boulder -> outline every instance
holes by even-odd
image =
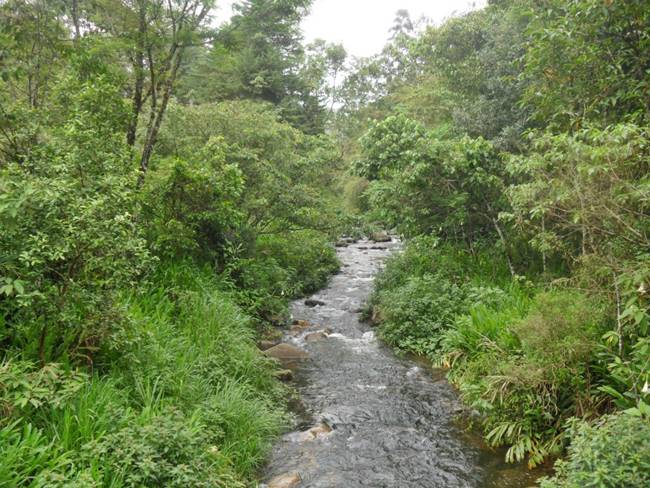
[[[323,306],[326,304],[323,301],[315,299],[309,299],[305,300],[304,304],[309,307]]]
[[[276,477],[271,480],[268,484],[268,488],[295,488],[300,484],[302,480],[300,474],[295,472],[293,473],[287,473]]]
[[[281,360],[286,360],[290,361],[295,360],[300,360],[308,358],[309,356],[307,352],[297,347],[288,344],[282,343],[270,348],[263,352],[266,356]]]
[[[321,423],[320,425],[313,427],[306,432],[311,436],[311,437],[315,439],[315,438],[322,437],[332,432],[332,428],[328,425],[325,423]]]
[[[292,441],[301,443],[304,442],[310,442],[320,438],[325,437],[331,433],[333,429],[324,422],[320,424],[309,429],[305,431],[297,432],[290,434]]]
[[[390,236],[385,232],[381,231],[383,232],[376,232],[371,234],[370,239],[371,240],[375,242],[389,242],[392,240]]]

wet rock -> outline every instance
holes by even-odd
[[[304,304],[309,307],[323,306],[326,304],[323,301],[315,299],[309,299],[305,300]]]
[[[358,249],[361,250],[368,250],[368,247],[366,246],[359,246]]]
[[[258,343],[258,348],[263,351],[265,351],[279,344],[281,342],[278,340],[260,340]]]
[[[304,338],[306,342],[316,342],[321,341],[327,339],[328,335],[328,334],[323,331],[318,331],[320,332],[314,332],[306,335]]]
[[[373,246],[369,248],[372,250],[385,250],[388,248],[384,246]]]
[[[279,327],[287,324],[288,319],[286,315],[273,315],[269,317],[269,322],[273,325],[277,327]]]
[[[266,356],[281,360],[299,360],[308,358],[309,356],[307,352],[301,349],[291,345],[282,343],[275,346],[263,352]]]
[[[295,337],[296,336],[300,335],[303,331],[312,326],[312,324],[305,320],[295,320],[293,325],[290,329],[290,334]]]
[[[309,429],[305,431],[293,433],[290,436],[294,442],[308,442],[313,441],[320,438],[325,437],[332,432],[332,428],[324,422],[320,424]]]
[[[371,234],[370,239],[371,240],[375,242],[389,242],[392,240],[390,236],[385,232],[381,231],[383,232],[376,232]]]
[[[346,247],[349,246],[349,243],[344,241],[338,241],[335,243],[335,247],[340,248]]]
[[[276,378],[284,382],[289,382],[293,380],[294,378],[294,374],[292,370],[286,369],[282,369],[284,370],[280,370],[275,373]]]
[[[295,488],[300,484],[302,480],[300,474],[295,472],[281,475],[274,478],[268,483],[268,488]]]
[[[332,432],[332,428],[328,425],[325,423],[321,423],[320,425],[313,427],[306,432],[314,438],[322,437]]]

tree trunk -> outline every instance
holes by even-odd
[[[131,118],[127,132],[127,144],[132,148],[135,143],[139,116],[141,112],[143,103],[143,91],[145,74],[144,73],[144,62],[145,40],[147,26],[146,21],[146,10],[144,2],[138,2],[139,10],[139,24],[136,39],[136,48],[133,60],[133,65],[135,78]]]
[[[182,55],[182,48],[177,48],[174,59],[172,62],[172,66],[165,80],[163,93],[160,105],[156,108],[152,107],[152,115],[144,142],[140,165],[140,174],[138,180],[138,188],[142,187],[144,183],[148,169],[150,160],[162,121],[173,89],[173,85],[175,80],[181,63]]]

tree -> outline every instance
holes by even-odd
[[[90,19],[101,29],[127,42],[127,57],[131,66],[132,78],[129,91],[132,101],[132,114],[126,138],[129,145],[134,147],[141,115],[148,100],[149,108],[139,163],[140,167],[140,186],[145,179],[154,147],[174,86],[186,49],[196,43],[204,41],[207,35],[206,24],[210,10],[215,0],[134,0],[123,3],[112,0],[101,0],[95,4],[91,4]]]

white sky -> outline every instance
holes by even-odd
[[[486,4],[486,0],[315,0],[310,14],[303,23],[304,36],[308,42],[318,38],[331,42],[341,42],[351,56],[365,57],[380,52],[389,37],[389,30],[392,25],[396,12],[401,9],[407,9],[414,21],[424,15],[438,23],[455,13],[465,12],[474,8],[480,8]],[[218,18],[219,22],[229,18],[232,4],[237,0],[218,0]]]

